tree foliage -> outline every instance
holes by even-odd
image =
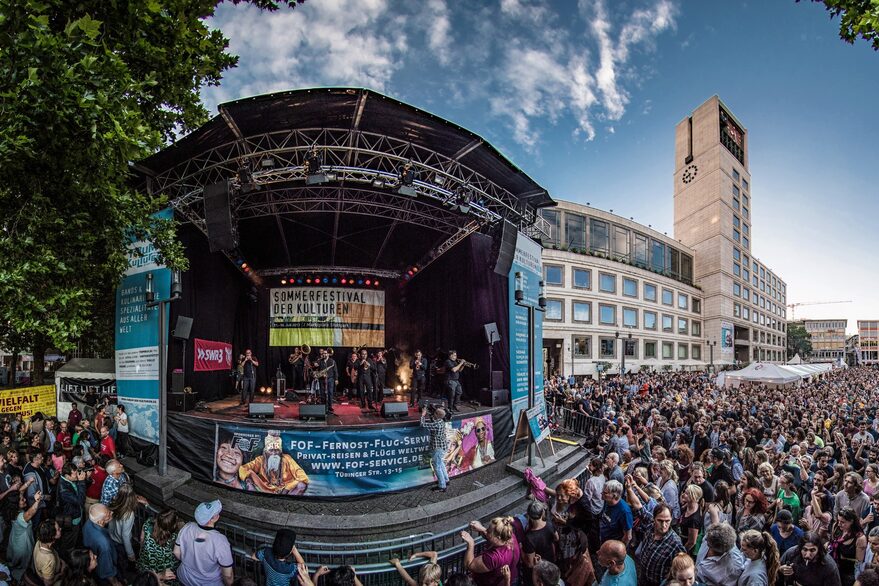
[[[839,17],[840,30],[839,35],[841,39],[852,45],[858,37],[871,43],[873,49],[879,51],[879,1],[875,0],[813,0],[813,2],[822,3],[830,14],[831,18]]]
[[[804,326],[800,323],[789,323],[787,329],[787,358],[790,359],[797,354],[805,361],[812,353],[811,335],[806,330]]]
[[[10,347],[43,335],[55,347],[68,351],[91,326],[97,303],[104,303],[126,268],[126,251],[130,236],[153,239],[168,266],[185,269],[186,261],[172,221],[154,220],[150,215],[168,204],[160,197],[135,190],[130,184],[130,164],[151,154],[177,136],[201,125],[209,118],[198,93],[203,86],[219,84],[224,71],[236,65],[238,58],[228,53],[228,41],[219,30],[210,30],[204,20],[213,14],[217,0],[145,0],[134,2],[95,0],[0,0],[0,225],[0,347]],[[267,11],[297,4],[297,0],[253,0],[249,3]]]

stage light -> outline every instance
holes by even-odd
[[[325,284],[329,282],[328,278],[324,277],[323,279],[323,283],[325,283]]]
[[[410,276],[413,276],[414,275],[414,271],[411,269],[406,273]]]
[[[363,279],[358,279],[357,282],[358,285],[362,285],[363,283]]]
[[[398,177],[400,184],[400,186],[397,191],[401,195],[412,197],[417,196],[417,192],[413,186],[414,181],[418,178],[418,172],[412,165],[411,161],[407,161],[400,169]]]
[[[401,392],[402,391],[402,387],[401,385],[397,385],[396,390],[397,392]]]
[[[369,286],[371,285],[371,281],[372,280],[368,279],[365,281],[365,285]]]
[[[270,156],[261,159],[260,166],[264,169],[270,169],[274,168],[275,164],[275,159]]]
[[[298,278],[297,280],[297,284],[301,284],[303,283],[303,279],[302,278]]]
[[[403,386],[403,390],[408,391],[410,387],[409,386],[408,384],[404,385]]]
[[[287,280],[285,279],[281,279],[281,283],[282,285],[286,285],[287,284]]]
[[[306,281],[307,284],[311,284],[312,281],[311,278],[307,278]]]
[[[418,269],[417,265],[416,267],[413,267],[413,272],[416,272],[417,273],[419,269]]]
[[[338,282],[338,279],[335,277],[332,278],[332,283],[335,284]]]
[[[346,284],[347,280],[344,278],[341,279],[341,284]]]
[[[240,264],[242,270],[248,270],[248,265],[246,262],[242,262],[241,265]]]
[[[377,280],[375,281],[374,282],[374,286],[378,287],[379,285],[379,281]]]

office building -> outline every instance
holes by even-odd
[[[802,319],[805,330],[809,334],[812,347],[811,362],[826,362],[840,360],[845,356],[847,338],[846,334],[847,320],[843,319]]]

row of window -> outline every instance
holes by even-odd
[[[767,343],[776,346],[785,346],[785,338],[781,336],[773,334],[768,334],[764,331],[752,330],[752,338],[754,342]]]
[[[661,331],[683,335],[701,336],[701,321],[693,320],[686,318],[644,310],[639,312],[638,308],[621,307],[622,327],[650,330],[658,330],[661,322]],[[589,324],[593,324],[592,302],[571,300],[571,313],[573,322]],[[618,307],[612,304],[598,303],[598,325],[619,326],[618,317]],[[558,322],[566,321],[565,316],[565,302],[561,299],[548,298],[544,320]],[[639,313],[643,313],[643,326],[639,319]]]
[[[684,360],[690,358],[701,361],[702,355],[702,348],[700,344],[678,343],[664,341],[629,339],[618,339],[614,337],[598,336],[598,353],[593,355],[593,336],[587,335],[573,335],[572,340],[574,358],[584,358],[617,359],[621,349],[626,358],[640,359],[643,355],[643,359]]]
[[[749,284],[753,283],[754,287],[759,289],[774,299],[784,304],[786,300],[786,284],[770,272],[767,273],[766,268],[759,265],[756,260],[752,262],[746,254],[743,254],[739,248],[734,247],[733,252],[734,265],[740,263],[740,268],[734,270],[735,274],[742,277],[745,282]],[[753,269],[753,273],[749,271],[749,267]]]
[[[784,331],[784,323],[756,310],[752,310],[748,307],[736,302],[733,305],[733,317],[738,318],[779,331]]]
[[[622,276],[620,291],[623,296],[653,302],[659,302],[659,287],[655,284],[629,277]],[[565,267],[560,265],[544,264],[544,281],[547,286],[565,286]],[[592,290],[592,270],[573,267],[571,278],[573,288],[577,289]],[[617,275],[603,271],[598,273],[598,291],[611,294],[617,294],[619,281]],[[701,313],[701,299],[692,298],[686,293],[677,292],[677,308],[686,311],[691,310],[695,313]],[[661,304],[669,306],[675,306],[675,291],[664,287],[661,290]],[[641,290],[639,296],[639,286]]]

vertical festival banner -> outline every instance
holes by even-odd
[[[146,286],[147,274],[153,274],[153,289],[157,299],[167,299],[170,295],[171,271],[157,262],[157,250],[152,242],[133,241],[129,246],[129,266],[116,292],[115,333],[115,360],[118,403],[125,405],[129,420],[130,435],[153,444],[158,444],[158,403],[159,383],[158,360],[158,307],[146,308]],[[168,209],[156,214],[158,218],[172,218],[172,211]],[[168,317],[162,326],[167,329]]]
[[[733,324],[729,322],[721,322],[721,357],[724,359],[730,358],[733,353]]]
[[[517,239],[514,259],[508,277],[508,284],[511,404],[514,426],[518,422],[520,411],[528,408],[528,351],[529,347],[528,332],[528,309],[515,304],[516,273],[521,273],[524,296],[523,303],[538,308],[539,284],[542,279],[541,246],[519,231]],[[536,397],[535,404],[543,404],[543,386],[544,382],[542,330],[543,312],[534,310],[533,338],[530,343],[531,359]]]

